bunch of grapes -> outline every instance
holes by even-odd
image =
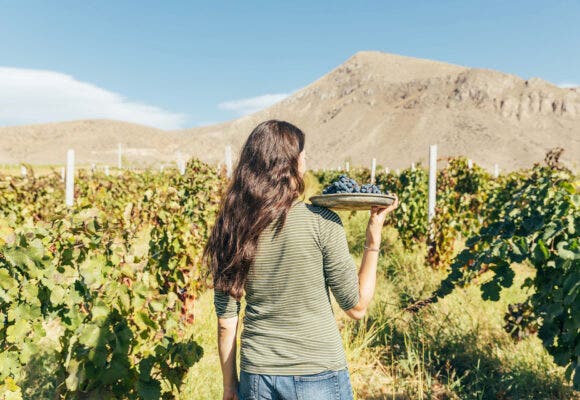
[[[381,194],[382,194],[380,188],[377,186],[373,184],[363,184],[360,189],[361,194],[362,193]]]
[[[342,173],[337,181],[335,181],[323,190],[322,194],[350,193],[361,193],[378,194],[382,194],[381,190],[376,185],[372,184],[364,184],[361,186],[353,179]]]
[[[356,193],[360,191],[360,188],[357,182],[353,179],[349,178],[345,174],[341,174],[339,179],[335,181],[323,190],[323,194],[348,193]]]

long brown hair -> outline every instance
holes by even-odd
[[[230,294],[237,299],[241,298],[250,267],[254,259],[261,232],[275,220],[275,234],[279,233],[285,222],[287,213],[296,198],[304,192],[304,183],[298,168],[299,155],[304,148],[305,136],[301,130],[288,122],[276,120],[268,120],[257,125],[247,139],[242,149],[231,180],[222,199],[215,223],[203,253],[203,258],[212,275],[214,288],[218,289]]]

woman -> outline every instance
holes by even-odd
[[[339,216],[329,209],[304,203],[298,197],[304,193],[305,154],[304,149],[305,137],[302,131],[286,121],[270,120],[261,123],[252,131],[243,148],[231,181],[223,198],[217,218],[204,252],[204,257],[213,276],[215,306],[218,319],[218,346],[223,377],[224,399],[352,399],[352,390],[343,346],[331,306],[329,289],[348,316],[357,320],[363,317],[374,294],[378,253],[382,227],[387,213],[397,208],[397,202],[386,208],[372,207],[366,233],[366,245],[358,275],[347,245],[346,235]],[[244,326],[241,336],[241,364],[239,381],[236,364],[236,337],[241,296],[245,292],[246,304]]]

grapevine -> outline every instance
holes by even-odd
[[[198,292],[206,288],[200,255],[216,212],[224,181],[212,168],[196,160],[188,162],[184,176],[172,171],[163,174],[122,172],[117,177],[78,171],[74,207],[68,210],[64,205],[63,185],[57,173],[35,178],[31,167],[26,177],[0,176],[0,232],[0,314],[3,324],[0,328],[0,383],[9,388],[27,379],[28,366],[44,359],[54,360],[48,365],[51,382],[50,396],[145,399],[171,398],[190,366],[202,356],[203,350],[191,337],[191,330],[185,329],[194,319],[193,300]],[[22,387],[23,394],[29,397],[39,397],[30,388]]]
[[[465,249],[456,257],[451,265],[451,272],[434,294],[432,302],[447,295],[456,287],[465,285],[476,277],[487,273],[491,275],[487,281],[481,285],[482,298],[497,301],[503,288],[512,286],[515,273],[511,263],[529,262],[536,270],[536,276],[526,280],[523,286],[533,288],[533,293],[528,300],[531,307],[526,317],[525,326],[538,326],[538,334],[546,348],[557,364],[566,367],[566,376],[573,379],[574,387],[580,387],[580,375],[578,359],[580,343],[580,246],[578,235],[580,228],[580,197],[572,182],[574,178],[570,171],[562,167],[544,166],[537,164],[511,197],[497,214],[498,218],[483,225],[477,234],[468,239]],[[506,327],[514,332],[513,319],[506,316]]]

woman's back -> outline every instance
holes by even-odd
[[[223,377],[224,400],[235,400],[239,398],[322,399],[352,399],[352,390],[343,348],[330,303],[329,287],[340,306],[350,318],[362,319],[374,294],[381,230],[389,208],[372,207],[366,232],[365,250],[358,273],[349,251],[345,233],[339,216],[329,209],[308,205],[296,200],[305,190],[304,175],[306,171],[305,134],[287,121],[269,120],[261,123],[253,129],[241,150],[239,158],[223,198],[203,256],[213,277],[216,312],[218,316],[218,347]],[[240,379],[236,366],[239,300],[246,293],[246,310],[242,335]],[[276,232],[277,218],[282,215],[286,217],[283,226]]]
[[[357,270],[349,251],[343,226],[337,214],[328,209],[295,201],[288,212],[285,224],[274,238],[273,223],[261,233],[255,258],[249,272],[245,287],[246,310],[242,335],[241,360],[241,370],[252,373],[279,375],[304,375],[345,368],[346,364],[343,347],[331,306],[328,289],[331,289],[341,308],[346,310],[355,306],[359,299]],[[232,297],[216,290],[215,295],[216,312],[221,318],[237,315],[239,305]]]

